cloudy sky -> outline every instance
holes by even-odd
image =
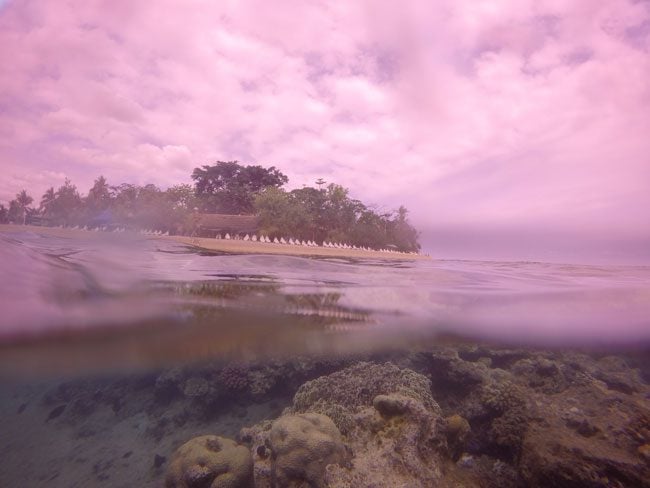
[[[8,200],[25,187],[38,199],[46,187],[60,185],[67,176],[85,193],[100,173],[113,182],[155,183],[162,186],[188,181],[192,168],[222,159],[277,166],[289,176],[292,187],[313,183],[318,177],[350,187],[354,196],[387,209],[404,203],[432,249],[440,232],[478,236],[480,232],[516,236],[542,230],[547,235],[582,236],[585,242],[619,236],[641,243],[650,236],[650,2],[639,0],[475,0],[334,2],[109,0],[50,1],[0,0],[0,202]]]

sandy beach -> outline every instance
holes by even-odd
[[[181,236],[170,236],[168,237],[161,237],[208,250],[236,253],[261,254],[275,254],[299,256],[333,257],[348,258],[379,259],[429,259],[429,256],[375,251],[368,251],[357,249],[343,249],[320,247],[313,247],[285,244],[263,243],[250,241],[200,238]]]
[[[284,244],[265,243],[249,241],[203,238],[183,236],[142,236],[151,239],[165,239],[211,251],[244,254],[273,254],[312,257],[348,258],[367,259],[401,260],[430,259],[430,256],[376,251],[368,251],[357,249],[343,249],[319,247],[312,247]],[[66,228],[33,226],[29,225],[0,224],[0,233],[19,232],[33,232],[51,236],[67,238],[77,237],[84,238],[92,237],[100,239],[113,233]]]

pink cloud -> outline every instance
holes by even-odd
[[[125,181],[153,182],[164,186],[188,180],[192,168],[221,158],[280,166],[297,187],[321,177],[352,187],[355,196],[388,208],[405,202],[419,227],[447,224],[537,225],[650,233],[650,224],[642,209],[650,208],[650,137],[650,8],[648,3],[624,0],[588,1],[529,0],[414,2],[397,5],[393,2],[185,2],[74,1],[65,3],[13,0],[0,7],[0,160],[6,176],[0,183],[0,199],[9,200],[23,185],[38,193],[59,180],[43,181],[47,172],[69,176],[84,192],[101,173],[113,183]]]

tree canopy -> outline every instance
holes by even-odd
[[[402,206],[397,211],[379,214],[358,200],[350,198],[348,189],[333,183],[322,189],[307,187],[287,192],[280,188],[269,188],[257,194],[254,205],[260,220],[262,232],[272,237],[289,236],[303,240],[312,240],[316,242],[333,241],[374,248],[393,247],[402,251],[416,251],[420,249],[417,232],[408,221],[406,208]]]
[[[273,187],[278,188],[288,182],[288,178],[273,166],[266,168],[259,166],[242,166],[236,161],[218,161],[214,166],[205,165],[200,168],[195,168],[191,176],[195,183],[196,194],[202,210],[208,212],[232,214],[248,214],[254,211],[253,203],[256,194],[266,188]]]

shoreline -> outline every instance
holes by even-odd
[[[143,238],[169,240],[208,251],[222,252],[240,254],[268,254],[304,257],[322,257],[355,259],[410,260],[431,259],[430,256],[394,252],[368,251],[357,249],[343,249],[319,247],[311,247],[287,244],[264,243],[251,241],[218,239],[198,237],[180,236],[164,236],[142,235]],[[0,234],[25,231],[58,237],[91,237],[100,238],[109,235],[120,235],[116,233],[66,228],[13,224],[0,224]],[[136,232],[129,232],[128,234],[142,236]]]
[[[401,260],[408,259],[412,260],[423,259],[430,259],[430,256],[401,253],[393,253],[377,251],[367,251],[359,249],[343,249],[320,247],[314,247],[286,244],[264,243],[251,241],[218,239],[180,236],[158,236],[163,239],[170,239],[174,241],[210,251],[215,251],[250,254],[271,254],[310,257],[329,257]]]

